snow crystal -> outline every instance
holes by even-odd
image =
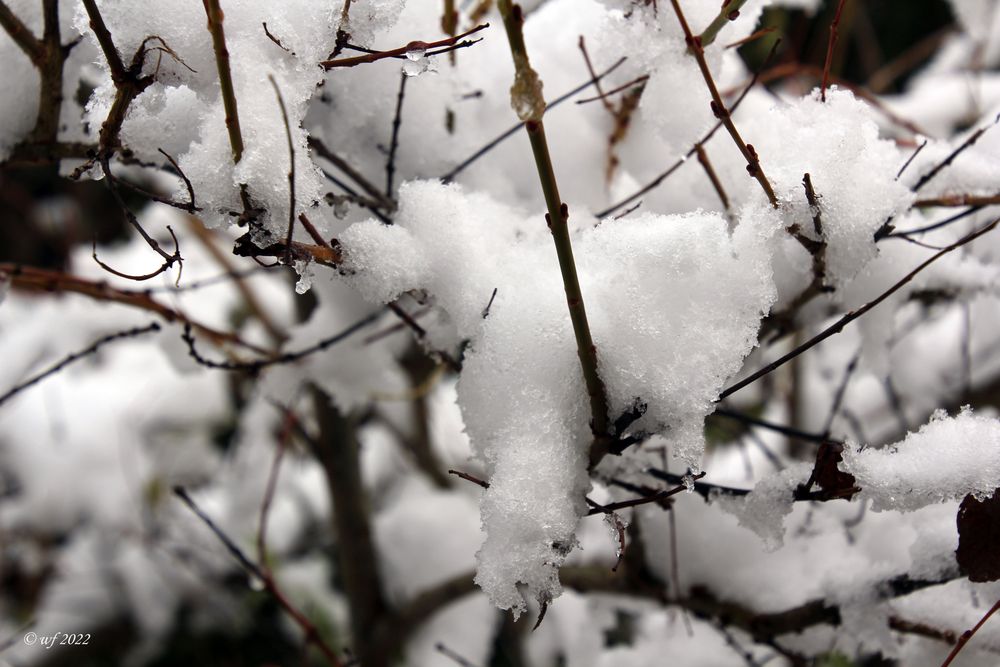
[[[590,414],[555,253],[540,214],[529,218],[480,194],[431,182],[404,183],[395,225],[390,228],[371,221],[355,224],[340,236],[351,282],[368,297],[386,301],[410,289],[424,289],[448,313],[461,337],[469,340],[458,390],[469,437],[491,480],[480,507],[487,539],[479,553],[478,582],[498,606],[521,611],[525,605],[523,592],[545,602],[559,593],[557,568],[576,544],[575,531],[589,482],[586,470]],[[773,213],[750,208],[733,235],[721,215],[700,213],[672,217],[647,214],[577,231],[576,259],[613,418],[642,403],[646,412],[634,427],[648,431],[667,431],[676,453],[697,469],[703,445],[701,426],[726,378],[735,372],[754,341],[759,320],[774,298],[767,243],[779,223]],[[495,289],[488,319],[481,315]],[[586,218],[570,216],[582,228]]]
[[[918,432],[909,434],[900,442],[878,449],[858,449],[856,445],[845,447],[842,469],[853,474],[862,490],[860,497],[872,499],[874,511],[891,510],[912,511],[932,503],[960,499],[970,493],[981,500],[992,495],[1000,480],[1000,422],[997,418],[974,415],[971,409],[965,408],[958,416],[950,417],[940,410]]]

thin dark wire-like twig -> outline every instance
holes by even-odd
[[[187,345],[190,354],[200,365],[219,370],[257,372],[269,366],[292,363],[318,352],[323,351],[334,345],[343,341],[362,329],[375,322],[382,314],[383,310],[379,309],[337,333],[311,346],[299,351],[286,353],[271,358],[258,360],[250,362],[216,362],[205,358],[196,350],[191,324],[185,324],[182,338]]]
[[[477,160],[489,152],[498,145],[515,134],[523,127],[524,123],[520,122],[506,130],[472,154],[447,173],[440,177],[443,182],[448,183]],[[622,57],[615,63],[597,77],[589,80],[548,103],[545,110],[546,113],[560,104],[578,94],[592,85],[605,78],[625,62],[626,58]]]
[[[206,525],[227,550],[250,575],[256,578],[263,584],[264,588],[302,630],[307,644],[314,644],[322,653],[331,667],[341,667],[341,661],[337,655],[322,637],[314,624],[297,608],[290,602],[269,574],[250,559],[222,529],[198,506],[183,487],[177,485],[173,490],[174,494]]]
[[[154,322],[144,327],[134,328],[105,336],[97,340],[85,349],[72,353],[51,367],[14,387],[0,396],[0,406],[19,393],[61,370],[67,366],[95,352],[101,347],[111,342],[122,339],[137,337],[143,334],[161,330],[159,324]]]
[[[287,176],[289,185],[289,206],[287,231],[285,243],[286,247],[285,260],[286,265],[291,263],[291,250],[293,237],[295,217],[295,152],[286,108],[283,98],[273,75],[269,74],[268,79],[274,89],[280,109],[286,135],[290,162],[289,171]]]
[[[917,192],[941,171],[952,164],[953,161],[962,153],[973,146],[989,129],[1000,123],[1000,113],[991,124],[979,128],[949,154],[946,158],[936,165],[928,172],[921,177],[912,188],[912,192]]]
[[[393,180],[395,172],[395,159],[398,146],[398,140],[405,89],[408,77],[405,72],[401,72],[394,117],[392,127],[391,139],[388,154],[386,165],[386,189],[385,193],[387,198],[392,199],[393,191]]]
[[[981,229],[969,234],[930,257],[875,299],[848,313],[818,334],[768,365],[739,382],[720,392],[719,400],[723,399],[773,371],[828,338],[842,331],[845,326],[874,308],[909,282],[925,268],[945,255],[994,229],[1000,222],[999,217]]]

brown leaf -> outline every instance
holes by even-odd
[[[996,489],[991,497],[981,502],[971,495],[967,495],[961,504],[957,517],[959,540],[956,558],[961,570],[972,582],[986,582],[1000,579],[1000,489]]]

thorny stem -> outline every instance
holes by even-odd
[[[779,204],[772,187],[762,169],[758,155],[751,144],[745,143],[732,120],[730,111],[726,106],[719,92],[704,55],[704,50],[699,38],[693,35],[680,6],[677,0],[670,0],[685,36],[686,41],[692,54],[695,58],[712,98],[712,110],[715,115],[724,125],[746,161],[748,173],[758,181],[772,206],[778,208]]]
[[[208,20],[208,27],[212,37],[219,77],[221,90],[226,116],[225,120],[232,149],[234,163],[240,163],[244,148],[238,114],[237,103],[232,78],[229,59],[229,53],[226,45],[223,25],[224,15],[218,0],[202,0]]]
[[[842,331],[843,327],[870,311],[909,282],[925,268],[945,255],[987,233],[1000,224],[999,217],[984,227],[966,236],[941,250],[926,260],[875,299],[846,314],[826,329],[773,362],[739,382],[721,392],[718,399],[721,400],[768,374],[828,338]]]
[[[529,91],[520,91],[533,99],[526,100],[527,105],[515,101],[516,107],[529,106],[531,116],[523,119],[532,149],[548,211],[546,218],[555,244],[582,371],[590,400],[591,412],[591,429],[594,435],[590,457],[591,464],[595,465],[610,449],[608,406],[603,382],[598,373],[597,354],[590,330],[573,254],[568,227],[568,207],[561,201],[546,139],[542,116],[545,106],[537,76],[531,68],[522,33],[523,16],[519,5],[513,5],[510,0],[499,0],[498,8],[503,18],[516,70],[514,91],[523,81],[533,85]]]
[[[740,10],[747,0],[727,0],[723,5],[718,15],[698,37],[702,47],[707,46],[714,42],[720,30],[730,22],[738,18]]]

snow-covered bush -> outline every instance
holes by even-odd
[[[845,0],[564,0],[435,0],[255,1],[9,0],[0,3],[5,95],[0,103],[0,193],[17,243],[0,260],[0,577],[0,664],[221,662],[286,663],[303,647],[317,664],[633,665],[854,664],[940,665],[961,648],[963,664],[996,665],[1000,631],[987,621],[971,641],[960,634],[997,609],[1000,573],[1000,346],[1000,248],[992,231],[1000,216],[1000,9],[990,0],[949,0],[957,28],[933,33],[875,69],[879,42],[868,8]],[[85,225],[98,198],[131,234],[119,244],[93,244]],[[59,238],[63,254],[46,264],[20,249],[37,237]],[[766,56],[784,22],[792,42],[815,32],[817,63],[800,43]],[[54,637],[87,637],[47,651]],[[844,66],[848,45],[866,65]]]

